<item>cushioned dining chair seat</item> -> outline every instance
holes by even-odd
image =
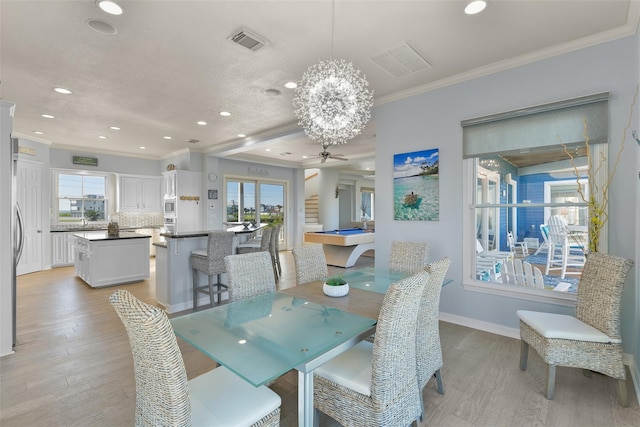
[[[314,370],[315,375],[320,376],[359,393],[371,397],[372,350],[373,352],[373,343],[366,341],[362,341],[353,347],[337,356]]]
[[[573,316],[552,313],[517,310],[518,317],[533,329],[546,338],[553,339],[562,339],[578,341],[584,341],[604,343],[620,342],[620,340],[614,340],[599,330],[579,320]]]
[[[265,386],[256,388],[242,379],[226,368],[220,366],[189,381],[189,387],[193,426],[249,426],[259,421],[264,415],[279,409],[281,402],[280,397]]]

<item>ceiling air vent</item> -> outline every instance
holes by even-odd
[[[370,58],[373,62],[395,77],[399,77],[426,69],[431,68],[431,65],[406,42],[402,43],[375,55]]]
[[[268,44],[267,40],[244,28],[241,28],[230,36],[228,39],[234,43],[244,47],[252,51],[256,51]]]
[[[196,139],[191,139],[187,141],[188,143],[195,144],[201,141],[198,140]]]

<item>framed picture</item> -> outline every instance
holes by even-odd
[[[420,151],[394,155],[393,181],[394,195],[394,220],[420,221],[439,221],[439,149],[433,149]]]
[[[213,200],[217,200],[218,198],[218,190],[214,189],[210,189],[209,191],[208,189],[208,199]]]

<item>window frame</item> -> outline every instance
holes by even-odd
[[[76,221],[60,221],[60,200],[78,200],[82,201],[83,207],[82,212],[84,212],[84,202],[89,201],[102,200],[104,203],[104,212],[103,219],[99,221],[90,221],[94,225],[104,225],[109,223],[109,210],[111,200],[109,196],[109,191],[111,183],[111,174],[103,172],[57,169],[52,169],[53,178],[52,181],[53,185],[52,194],[52,225],[78,225],[83,224],[84,214]],[[70,175],[83,177],[99,177],[104,178],[104,198],[72,197],[60,197],[59,192],[59,179],[61,175]]]

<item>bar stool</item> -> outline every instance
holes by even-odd
[[[278,269],[279,255],[279,236],[282,226],[283,225],[279,224],[271,228],[271,236],[269,244],[269,252],[271,257],[271,261],[275,280],[278,281],[280,276]]]
[[[209,232],[208,239],[207,248],[192,251],[190,258],[191,267],[193,272],[193,310],[198,310],[198,293],[203,293],[210,296],[210,305],[213,306],[216,294],[218,303],[221,299],[222,288],[227,289],[227,286],[221,283],[221,274],[226,273],[226,269],[224,261],[225,256],[233,254],[233,242],[234,234],[226,231]],[[204,286],[199,286],[198,273],[202,272],[208,276],[208,285]],[[213,283],[213,275],[217,275],[217,282]],[[217,291],[213,290],[216,285]]]
[[[259,252],[264,251],[269,252],[269,247],[272,233],[271,228],[267,228],[262,231],[262,236],[259,238],[252,239],[238,245],[236,249],[237,254],[241,254],[255,252]]]
[[[274,234],[272,238],[274,240],[275,248],[274,260],[278,278],[282,276],[282,271],[280,257],[280,252],[279,245],[280,241],[279,236],[284,224],[277,224],[277,230]]]

